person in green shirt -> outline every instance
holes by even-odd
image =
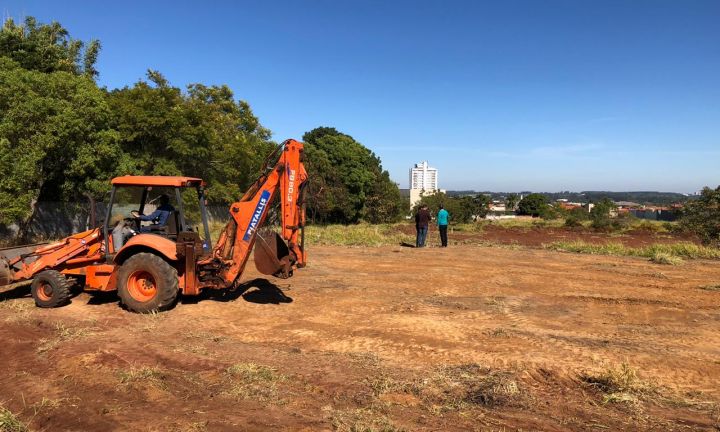
[[[450,217],[448,211],[444,209],[443,204],[440,204],[440,209],[437,215],[437,222],[439,230],[441,242],[441,247],[447,247],[447,232],[449,217]]]

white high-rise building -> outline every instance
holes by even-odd
[[[427,161],[416,164],[413,168],[410,169],[410,189],[417,189],[424,190],[428,192],[434,191],[438,189],[438,170],[429,166]]]
[[[429,166],[427,161],[423,161],[410,169],[410,183],[410,206],[411,208],[420,200],[423,195],[430,195],[435,194],[438,190],[438,170]]]

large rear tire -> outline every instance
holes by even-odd
[[[159,256],[149,253],[139,253],[127,259],[120,267],[118,271],[118,294],[122,303],[128,310],[139,313],[149,313],[166,310],[174,306],[178,293],[178,281],[177,270]]]
[[[31,285],[31,293],[38,307],[47,308],[52,308],[64,305],[70,302],[71,290],[70,290],[72,283],[62,274],[55,270],[46,270],[39,273],[35,276]]]

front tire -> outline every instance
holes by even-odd
[[[149,313],[166,310],[173,306],[178,295],[178,281],[177,270],[159,256],[149,253],[139,253],[127,259],[118,270],[118,294],[122,303],[128,310],[139,313]]]
[[[71,294],[70,288],[72,284],[66,277],[59,272],[54,270],[47,270],[37,274],[33,280],[31,287],[31,293],[37,306],[43,308],[52,308],[61,306],[69,303]]]

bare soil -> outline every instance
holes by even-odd
[[[114,296],[77,295],[69,306],[50,310],[36,309],[25,287],[0,293],[0,371],[0,402],[34,430],[222,431],[299,430],[383,431],[540,430],[718,430],[720,423],[720,289],[720,264],[715,261],[687,261],[681,266],[661,266],[642,259],[579,255],[535,249],[463,245],[455,247],[418,249],[396,246],[372,248],[312,247],[309,266],[290,280],[266,280],[249,268],[241,289],[182,303],[169,312],[147,316],[123,311]],[[616,370],[624,362],[637,376],[621,385],[606,379],[606,372]]]

